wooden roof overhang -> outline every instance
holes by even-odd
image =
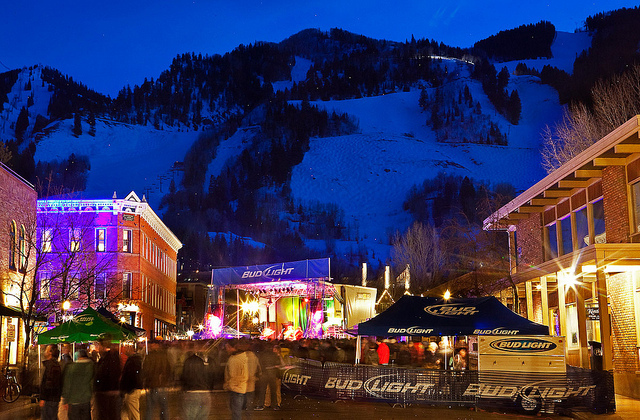
[[[640,270],[640,243],[615,243],[613,244],[594,244],[581,249],[517,272],[512,275],[513,283],[518,284],[545,276],[554,275],[559,272],[565,272],[576,277],[595,274],[598,269],[606,273],[612,274],[630,271]]]
[[[515,225],[520,220],[529,218],[532,213],[540,213],[550,206],[554,206],[560,202],[601,179],[603,168],[610,166],[623,166],[640,157],[640,115],[637,115],[579,154],[505,205],[484,220],[483,226],[485,230],[502,229]]]

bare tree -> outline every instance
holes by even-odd
[[[441,272],[445,258],[440,246],[440,240],[437,231],[433,226],[415,222],[408,229],[403,235],[396,233],[393,242],[392,257],[395,267],[399,268],[399,272],[403,271],[408,264],[410,268],[411,282],[411,289],[415,292],[419,293],[426,290],[437,284],[441,276]]]
[[[19,228],[14,248],[18,275],[5,280],[10,283],[3,289],[3,293],[17,304],[24,325],[25,339],[23,363],[27,361],[27,355],[36,323],[44,318],[60,320],[63,312],[62,303],[67,300],[80,306],[109,307],[122,298],[121,273],[114,271],[117,249],[97,254],[92,247],[93,243],[95,212],[61,213],[50,216],[40,214],[29,217]]]
[[[597,82],[592,89],[591,94],[592,104],[590,108],[581,103],[573,104],[565,112],[560,122],[552,127],[547,126],[542,133],[543,146],[542,153],[542,164],[545,170],[550,173],[612,131],[640,112],[640,65],[636,64],[626,72],[607,81],[602,80]]]
[[[11,150],[8,147],[4,142],[0,142],[0,162],[6,164],[11,160],[12,156]]]

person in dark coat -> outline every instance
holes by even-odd
[[[99,341],[98,346],[100,357],[96,364],[95,371],[94,389],[95,393],[95,413],[99,420],[120,420],[121,402],[119,387],[119,383],[121,371],[121,363],[117,348],[111,342],[110,338],[104,338]]]
[[[209,389],[207,373],[203,359],[193,352],[190,352],[190,354],[185,360],[180,378],[183,391],[184,391],[183,400],[184,418],[188,420],[204,420],[208,419],[211,405],[211,395]]]
[[[166,350],[157,341],[150,344],[151,350],[144,360],[143,365],[143,382],[144,386],[147,390],[146,395],[146,409],[145,418],[149,420],[153,419],[157,410],[159,412],[161,420],[167,420],[170,418],[168,408],[167,394],[168,388],[173,377],[172,370]]]
[[[141,389],[143,388],[142,377],[142,369],[143,359],[141,355],[135,351],[134,346],[125,346],[125,352],[127,358],[122,371],[122,375],[120,381],[120,390],[123,397],[122,416],[122,420],[140,420],[139,400],[141,395]]]
[[[93,388],[94,363],[88,356],[87,349],[80,349],[77,353],[78,356],[76,361],[67,365],[64,372],[62,396],[67,406],[68,416],[68,420],[91,420],[91,400]]]
[[[58,412],[58,408],[62,391],[62,370],[58,359],[60,352],[57,345],[52,344],[47,346],[45,350],[44,373],[42,377],[40,388],[40,400],[39,404],[41,408],[41,420],[57,420]]]

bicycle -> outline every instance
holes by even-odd
[[[21,386],[18,384],[15,370],[10,370],[7,366],[4,370],[3,375],[2,386],[1,390],[2,394],[2,398],[5,402],[10,403],[14,402],[20,397],[21,393]]]

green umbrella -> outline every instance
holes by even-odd
[[[108,336],[115,342],[131,339],[135,338],[132,333],[125,331],[117,325],[108,320],[102,316],[95,310],[89,307],[72,319],[63,323],[57,327],[38,335],[38,344],[72,343],[97,341],[95,340]]]

